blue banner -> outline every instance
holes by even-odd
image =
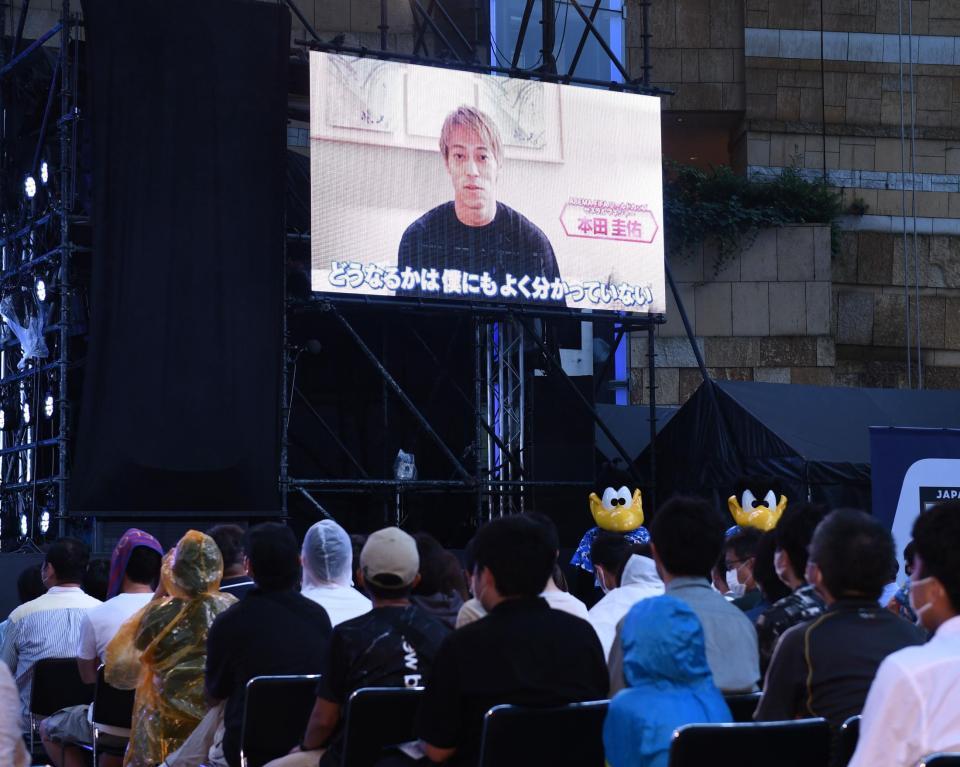
[[[895,539],[899,556],[911,537],[912,525],[919,513],[943,501],[960,499],[960,429],[944,429],[901,427],[870,427],[872,502],[873,514],[890,527]]]

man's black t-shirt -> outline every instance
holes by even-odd
[[[254,587],[246,596],[215,619],[208,634],[205,682],[207,691],[213,698],[226,699],[225,714],[224,754],[231,767],[238,767],[240,763],[240,740],[246,683],[253,677],[263,675],[316,674],[323,670],[326,659],[331,626],[327,613],[321,606],[294,591],[266,592]]]
[[[457,630],[445,640],[436,659],[419,715],[418,734],[425,742],[440,748],[457,748],[450,765],[473,765],[478,758],[483,716],[493,705],[506,704],[546,707],[581,701],[606,699],[608,690],[608,677],[603,648],[590,624],[565,612],[551,609],[544,599],[505,600],[484,618]]]
[[[440,644],[449,633],[449,629],[417,606],[377,607],[365,614],[339,624],[333,631],[326,663],[317,688],[317,696],[344,707],[354,690],[366,687],[421,687],[431,669]],[[342,744],[339,729],[331,740],[321,762],[323,766],[339,764]],[[341,723],[345,712],[341,709]]]
[[[407,266],[418,273],[421,269],[454,270],[478,277],[486,273],[493,284],[504,286],[508,272],[517,282],[526,276],[525,290],[531,291],[534,279],[541,277],[551,283],[560,276],[554,251],[545,234],[524,216],[499,202],[493,222],[481,227],[466,226],[457,218],[453,202],[447,202],[429,211],[409,226],[402,236],[398,253],[398,267],[401,274]],[[461,283],[462,295],[428,291],[419,286],[411,290],[398,290],[396,294],[502,301],[524,301],[529,300],[516,287],[512,288],[516,295],[499,293],[494,297],[478,291],[481,283],[464,279]],[[563,303],[562,299],[554,299],[546,303]]]

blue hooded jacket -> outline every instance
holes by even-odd
[[[621,635],[624,658],[624,675],[627,686],[612,699],[604,725],[603,737],[607,763],[612,767],[667,767],[673,730],[685,724],[731,722],[733,718],[722,695],[714,683],[706,658],[703,630],[695,614],[684,602],[669,596],[650,597],[634,605],[625,617]]]

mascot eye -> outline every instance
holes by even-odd
[[[741,504],[741,509],[746,512],[750,512],[755,506],[756,499],[751,490],[747,489],[742,493]]]
[[[605,509],[610,510],[616,510],[620,502],[618,491],[612,487],[606,487],[602,496],[602,504]]]
[[[628,487],[622,486],[617,493],[617,497],[619,498],[619,505],[626,507],[632,505],[632,497]]]
[[[777,498],[773,490],[770,490],[765,497],[764,501],[769,509],[775,509],[777,505]]]

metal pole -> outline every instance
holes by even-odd
[[[642,43],[642,84],[646,87],[650,87],[650,75],[652,68],[650,61],[650,41],[652,37],[650,30],[649,11],[651,3],[650,0],[642,0],[640,4],[641,6],[641,17],[642,31],[641,35]]]
[[[437,433],[404,391],[353,327],[332,303],[328,303],[327,308],[352,338],[364,354],[377,370],[387,384],[404,404],[424,430],[433,440],[454,467],[456,471],[466,482],[473,483],[473,478]]]
[[[563,369],[562,364],[536,334],[532,333],[523,318],[517,319],[530,333],[531,337],[547,361],[565,382],[590,415],[596,424],[606,436],[612,445],[627,465],[628,471],[636,482],[640,485],[640,480],[632,464],[632,459],[616,437],[599,415],[595,408]]]
[[[456,60],[462,64],[463,60],[439,27],[423,7],[419,0],[412,0],[416,9],[421,15],[425,23],[430,28]]]
[[[380,31],[380,49],[386,51],[388,46],[387,35],[389,27],[388,20],[388,9],[387,0],[380,0],[380,24],[378,28]]]
[[[71,246],[69,234],[69,215],[73,207],[72,193],[74,188],[71,177],[75,144],[71,143],[69,129],[76,118],[71,97],[71,76],[69,64],[69,52],[71,37],[70,0],[63,0],[61,8],[61,43],[58,60],[61,77],[60,120],[58,124],[60,164],[60,270],[59,281],[60,285],[58,371],[58,380],[57,497],[58,537],[66,535],[67,489],[69,470],[69,444],[70,406],[68,396],[68,357],[71,290],[70,272],[71,258]]]
[[[556,60],[554,54],[556,17],[555,4],[554,0],[542,0],[542,15],[541,19],[542,27],[543,43],[541,52],[543,59],[542,70],[551,74],[557,74]]]
[[[510,445],[510,440],[505,431],[505,414],[507,394],[504,389],[504,361],[506,322],[500,322],[496,338],[497,358],[497,394],[496,398],[498,402],[496,430],[506,444]],[[501,481],[505,479],[505,472],[504,467],[505,457],[501,452],[496,463],[497,478]],[[502,484],[500,485],[498,499],[499,516],[503,516],[505,503]]]
[[[487,408],[486,417],[488,424],[494,424],[495,411],[494,356],[494,332],[495,323],[486,323],[485,333],[486,341],[485,352],[486,364],[485,371]],[[495,507],[492,482],[494,477],[495,453],[493,441],[488,438],[487,443],[487,503],[488,521],[493,519]]]
[[[525,344],[525,335],[522,327],[516,327],[516,331],[519,335],[518,353],[519,357],[518,370],[517,405],[519,416],[519,438],[517,450],[517,456],[519,467],[516,479],[522,481],[525,477],[524,461],[526,440],[526,393]],[[522,484],[519,491],[519,509],[522,514],[525,510],[525,493]],[[511,479],[514,479],[513,472],[513,465],[511,461]]]
[[[534,0],[527,0],[523,13],[511,64],[512,69],[517,69],[522,51],[522,47],[526,34],[533,8]],[[491,24],[495,22],[492,18]]]
[[[650,422],[649,435],[650,444],[649,454],[650,486],[648,500],[649,504],[648,509],[654,513],[656,509],[656,469],[655,446],[657,430],[656,399],[656,375],[655,352],[655,340],[654,327],[651,323],[647,328],[647,342],[649,401],[649,418]]]
[[[613,52],[606,41],[597,29],[589,17],[582,8],[577,0],[568,0],[581,17],[585,24],[593,33],[601,47],[621,74],[626,82],[631,80],[629,74],[620,61],[616,53]]]
[[[566,77],[573,77],[589,35],[589,30],[586,26],[581,35]],[[602,0],[595,0],[590,13],[590,20],[594,21],[599,10]]]
[[[362,477],[367,478],[369,475],[332,428],[313,406],[299,388],[295,386],[293,388],[294,393],[299,396],[301,400],[307,408],[350,461],[358,471]]]
[[[484,429],[489,429],[482,414],[482,357],[481,334],[482,330],[481,321],[475,317],[474,322],[474,400],[475,426],[474,448],[475,460],[475,473],[477,485],[474,522],[477,527],[481,524],[482,516],[482,471],[481,454]]]
[[[687,335],[703,379],[705,382],[710,380],[706,367],[698,346],[680,295],[675,283],[669,263],[665,261],[665,272]]]

